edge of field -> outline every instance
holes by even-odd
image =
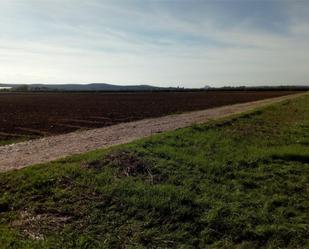
[[[185,111],[177,112],[161,116],[156,117],[152,117],[141,119],[133,120],[135,121],[117,123],[110,126],[104,126],[96,128],[77,129],[77,130],[72,131],[64,133],[57,134],[45,136],[46,135],[31,134],[33,135],[25,134],[15,134],[18,137],[14,138],[14,134],[11,134],[12,138],[13,139],[5,140],[0,140],[0,147],[3,146],[7,146],[29,141],[32,141],[44,138],[51,137],[59,136],[67,134],[75,133],[92,130],[104,128],[113,126],[121,124],[136,122],[143,120],[150,120],[165,117],[183,114],[186,114],[192,112],[196,112],[204,110],[223,107],[224,106],[217,106],[219,107],[214,107],[203,109],[192,111]],[[229,105],[230,106],[236,105],[239,104],[252,103],[264,101],[280,98],[287,97],[295,95],[303,94],[305,92],[297,92],[293,93],[288,93],[287,95],[283,95],[278,97],[273,97],[257,100],[247,102],[237,103]]]
[[[75,132],[62,135],[14,144],[0,147],[0,155],[3,158],[0,164],[2,171],[12,170],[30,166],[34,164],[44,163],[61,159],[72,155],[85,153],[96,149],[112,147],[121,144],[125,144],[160,133],[190,126],[194,124],[199,124],[207,122],[212,119],[217,119],[221,117],[227,117],[232,114],[237,115],[249,110],[253,111],[257,108],[263,108],[272,104],[299,97],[309,93],[301,93],[299,94],[291,95],[245,103],[221,107],[199,111],[167,116],[159,118],[148,119],[127,123],[123,123],[118,125],[80,132]]]
[[[309,96],[309,91],[305,92],[288,95],[256,101],[248,102],[246,103],[261,103],[261,106],[258,106],[246,111],[241,111],[230,114],[225,115],[221,117],[215,118],[210,118],[204,122],[200,123],[193,124],[189,126],[184,127],[169,131],[165,131],[153,134],[149,136],[135,139],[132,141],[100,148],[94,149],[86,152],[73,154],[66,156],[47,162],[39,163],[27,166],[27,167],[40,166],[52,163],[71,161],[82,160],[83,157],[87,157],[89,155],[95,154],[98,152],[108,153],[110,151],[116,150],[127,146],[141,143],[148,139],[164,137],[174,133],[176,131],[189,128],[198,125],[210,125],[219,123],[223,123],[229,120],[233,120],[245,115],[249,115],[256,112],[262,111],[270,107],[282,104],[286,102],[292,101],[296,99],[304,97]],[[176,116],[184,114],[191,113],[192,112],[183,112],[179,114],[171,114],[163,117]],[[133,123],[146,120],[158,119],[156,118],[151,118],[142,120],[129,122],[129,123]],[[74,131],[73,133],[80,133],[84,131]],[[6,172],[4,171],[0,171],[0,174]],[[24,169],[25,167],[20,168],[16,170]],[[7,146],[13,146],[12,145],[4,145]],[[277,101],[275,100],[280,99]]]

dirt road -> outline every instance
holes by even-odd
[[[281,101],[294,98],[305,93],[285,96],[269,99],[245,103],[226,106],[187,113],[143,120],[115,125],[107,127],[55,136],[4,146],[0,146],[0,171],[5,171],[22,168],[27,166],[46,162],[72,155],[86,152],[92,150],[130,142],[137,139],[142,138],[165,131],[169,131],[188,126],[198,123],[202,123],[212,119],[215,119],[229,115],[251,110],[255,108]]]

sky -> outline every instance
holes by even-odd
[[[133,84],[150,84],[160,86],[202,87],[206,85],[216,86],[257,85],[309,85],[309,0],[278,0],[274,1],[260,0],[143,0],[0,0],[0,83],[110,83],[126,85]]]

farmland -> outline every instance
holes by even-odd
[[[191,92],[183,93],[179,92],[169,93],[0,93],[0,145],[46,136],[65,133],[77,130],[94,128],[107,126],[119,123],[183,112],[203,109],[236,103],[240,103],[285,95],[294,92],[282,91],[270,91],[260,92],[249,91],[229,92],[220,91],[216,92]]]
[[[108,149],[102,149],[45,164],[28,167],[20,170],[0,173],[0,244],[4,248],[160,248],[292,248],[308,248],[308,225],[309,129],[309,96],[300,97],[240,115],[157,135],[128,144]]]

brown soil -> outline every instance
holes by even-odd
[[[162,116],[170,114],[204,109],[237,103],[241,103],[285,95],[293,93],[294,92],[267,91],[251,92],[241,91],[229,92],[219,91],[217,92],[191,92],[183,93],[179,92],[165,93],[0,93],[0,141],[6,141],[15,139],[18,134],[21,138],[30,139],[53,135],[62,134],[74,131],[104,127],[120,123]]]

